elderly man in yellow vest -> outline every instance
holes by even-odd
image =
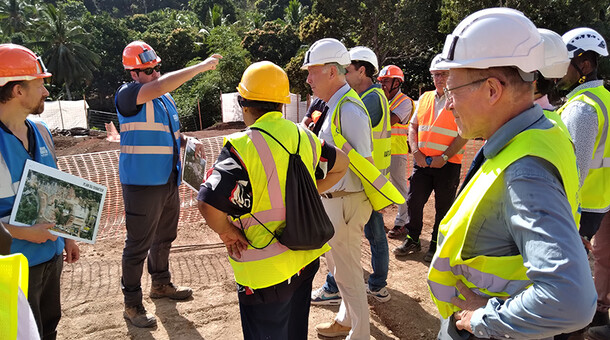
[[[520,12],[506,8],[491,8],[476,12],[464,19],[446,39],[440,66],[451,69],[445,91],[447,98],[446,108],[452,111],[462,137],[488,140],[475,158],[457,198],[439,227],[438,246],[428,274],[428,283],[432,298],[442,316],[438,339],[506,338],[515,339],[545,339],[582,328],[588,324],[595,311],[596,296],[586,255],[582,247],[575,220],[578,210],[578,177],[573,149],[568,136],[545,116],[541,107],[533,104],[535,72],[545,66],[544,44],[534,24]]]
[[[329,144],[321,142],[308,130],[282,118],[281,106],[290,102],[288,77],[280,67],[268,61],[253,63],[247,68],[238,87],[238,101],[243,110],[244,121],[249,128],[245,131],[228,136],[210,175],[202,185],[198,197],[198,206],[208,225],[217,232],[228,250],[238,288],[238,294],[244,339],[307,339],[310,298],[313,279],[319,267],[319,256],[331,248],[326,244],[319,248],[295,251],[280,242],[276,234],[282,234],[286,227],[286,193],[288,188],[284,188],[287,180],[290,152],[298,153],[312,178],[316,177],[318,191],[324,191],[336,183],[346,172],[348,160],[346,155]]]
[[[316,325],[317,334],[330,337],[345,336],[349,339],[370,339],[369,312],[365,288],[362,283],[363,271],[360,261],[361,255],[361,242],[363,229],[372,212],[372,208],[361,181],[353,171],[349,170],[337,184],[322,194],[324,207],[335,228],[335,235],[329,242],[332,248],[326,255],[329,270],[333,273],[342,299],[338,314],[333,322]],[[349,53],[343,44],[335,39],[327,38],[316,41],[306,53],[303,68],[308,70],[307,82],[311,87],[314,95],[326,102],[329,108],[318,137],[337,146],[345,141],[359,154],[373,163],[372,152],[371,124],[365,107],[357,93],[346,83],[345,66],[352,64]]]
[[[448,75],[448,70],[437,66],[441,56],[436,56],[431,63],[430,70],[436,90],[426,92],[420,97],[409,128],[409,143],[412,150],[414,161],[413,173],[410,179],[410,187],[407,195],[408,223],[404,226],[408,233],[407,237],[402,245],[394,249],[394,254],[398,256],[404,256],[421,250],[420,236],[423,225],[423,209],[433,190],[435,194],[435,206],[436,214],[429,249],[424,258],[426,262],[430,261],[436,249],[438,226],[440,222],[453,202],[458,187],[464,146],[467,141],[458,135],[456,124],[450,111],[444,108],[446,97],[443,89]],[[400,233],[400,226],[396,232]]]

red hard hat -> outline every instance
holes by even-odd
[[[47,72],[43,62],[36,54],[27,48],[16,44],[0,44],[0,86],[4,86],[7,82],[14,81],[31,80],[50,77],[51,73]]]
[[[122,56],[122,61],[123,65],[126,70],[137,69],[150,68],[155,66],[162,61],[160,57],[159,57],[151,46],[146,43],[142,41],[133,41],[125,47]]]
[[[398,66],[393,65],[389,65],[384,67],[383,68],[379,73],[379,75],[377,79],[380,81],[384,78],[391,78],[400,79],[401,82],[404,82],[404,75],[402,71]]]

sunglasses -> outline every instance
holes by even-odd
[[[147,75],[151,75],[154,72],[160,72],[161,64],[159,64],[155,66],[155,67],[143,69],[135,69],[134,71],[138,73],[142,72]]]

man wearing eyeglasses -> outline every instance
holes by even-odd
[[[444,108],[446,99],[444,89],[449,70],[438,67],[441,55],[437,55],[432,61],[430,70],[436,90],[425,92],[419,99],[409,129],[408,138],[414,160],[413,172],[410,181],[410,185],[406,200],[408,216],[408,221],[404,228],[409,231],[402,245],[394,249],[394,255],[402,256],[421,251],[420,237],[423,225],[423,209],[431,194],[434,190],[436,214],[429,249],[424,258],[425,262],[430,262],[435,252],[439,224],[454,200],[458,185],[464,148],[467,141],[458,135],[456,124],[450,111]]]
[[[155,317],[146,311],[142,303],[141,279],[144,260],[148,257],[148,268],[152,282],[150,298],[169,298],[182,301],[192,295],[192,289],[173,285],[169,269],[169,255],[171,244],[176,237],[180,206],[178,187],[181,181],[180,147],[187,141],[181,133],[176,104],[169,93],[198,74],[215,68],[222,56],[215,54],[200,63],[160,76],[161,59],[149,45],[142,41],[134,41],[124,48],[122,59],[124,67],[134,81],[123,85],[116,91],[115,100],[121,131],[121,149],[119,169],[124,201],[127,235],[123,252],[121,285],[124,296],[125,309],[124,317],[137,327],[152,327],[157,324]],[[196,143],[196,153],[203,154],[202,143]]]
[[[456,199],[439,226],[438,245],[428,272],[428,284],[432,298],[442,318],[437,339],[549,339],[558,334],[574,331],[588,325],[595,311],[596,298],[588,262],[580,240],[575,220],[579,212],[579,186],[576,159],[570,139],[562,129],[546,118],[541,107],[534,104],[534,88],[535,72],[546,67],[543,39],[534,24],[520,12],[506,8],[489,8],[472,14],[464,19],[446,39],[440,66],[448,68],[446,108],[452,111],[461,137],[469,139],[482,137],[487,142],[476,156]]]

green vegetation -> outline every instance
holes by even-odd
[[[200,105],[204,128],[221,120],[220,92],[233,92],[245,68],[252,62],[267,59],[285,68],[289,75],[292,92],[304,95],[311,91],[305,83],[306,75],[300,68],[304,50],[315,40],[325,37],[334,37],[344,42],[347,47],[362,45],[370,47],[377,53],[381,65],[396,64],[405,71],[404,92],[416,99],[421,90],[431,89],[432,84],[428,71],[429,61],[441,50],[444,38],[465,16],[481,8],[500,6],[512,7],[522,11],[538,26],[553,30],[561,34],[577,26],[590,26],[610,40],[610,8],[605,1],[587,0],[578,1],[568,0],[467,0],[336,0],[332,1],[312,0],[135,0],[69,0],[53,1],[31,0],[0,0],[0,41],[24,44],[43,56],[44,62],[54,75],[50,85],[51,98],[86,98],[92,109],[114,112],[113,94],[120,84],[130,80],[121,63],[121,51],[132,40],[141,39],[152,45],[162,59],[163,72],[169,72],[204,59],[212,53],[221,53],[224,57],[217,71],[197,76],[174,93],[180,116],[196,115]],[[603,58],[598,69],[601,77],[610,78],[610,60]]]

